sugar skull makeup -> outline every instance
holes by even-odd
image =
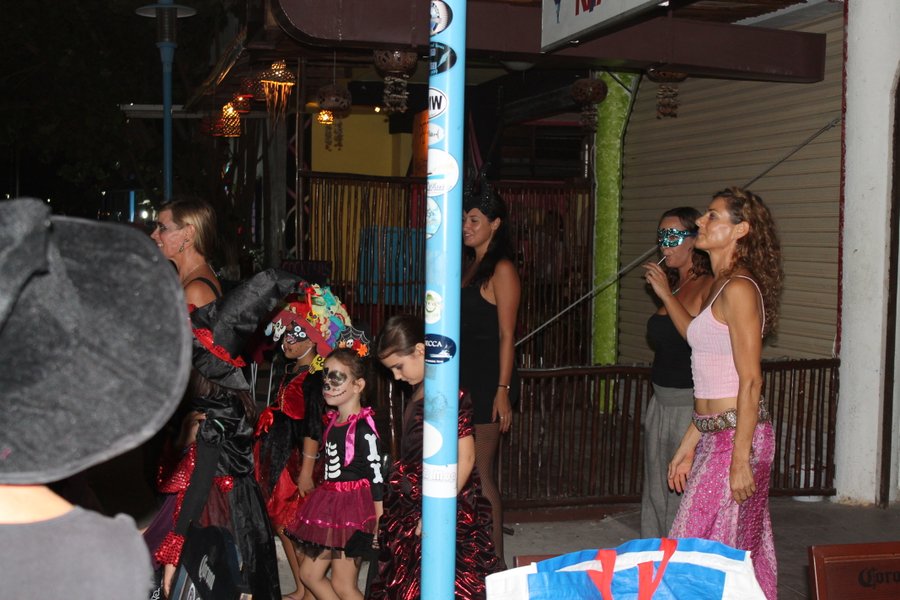
[[[663,248],[671,248],[680,246],[686,238],[697,236],[697,231],[681,230],[672,228],[664,229],[657,229],[657,244]]]
[[[342,371],[332,369],[325,367],[323,374],[323,390],[328,391],[341,386],[349,380],[349,375]]]
[[[289,344],[293,344],[301,342],[307,340],[308,336],[301,326],[295,325],[292,329],[287,332],[285,336],[285,342]]]

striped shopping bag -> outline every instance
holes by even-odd
[[[749,552],[736,549],[721,543],[697,538],[667,539],[634,539],[613,549],[578,551],[487,576],[487,600],[705,600],[712,599],[735,600],[766,600],[756,580]]]

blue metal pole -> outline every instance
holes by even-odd
[[[162,62],[163,90],[163,160],[164,200],[166,203],[171,199],[173,190],[172,137],[172,69],[175,51],[177,44],[173,41],[157,42]]]
[[[429,100],[426,241],[426,330],[425,417],[423,459],[422,597],[437,600],[453,600],[455,591],[456,509],[458,448],[457,437],[459,364],[458,355],[461,253],[462,197],[461,165],[463,161],[465,75],[466,0],[433,0],[431,4]]]
[[[157,47],[159,48],[162,65],[163,85],[163,200],[168,201],[172,198],[173,184],[172,145],[172,68],[176,46],[176,22],[178,18],[191,16],[197,12],[190,7],[174,4],[174,0],[160,0],[157,3],[140,7],[135,11],[138,15],[146,17],[155,17],[157,21]]]

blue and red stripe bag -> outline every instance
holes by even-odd
[[[487,576],[487,600],[652,600],[766,600],[756,580],[749,552],[736,549],[721,543],[697,538],[669,539],[634,539],[613,549],[578,551]]]

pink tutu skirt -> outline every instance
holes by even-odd
[[[376,520],[374,503],[371,493],[370,483],[366,478],[354,481],[338,482],[326,481],[312,491],[292,522],[286,527],[286,533],[309,550],[316,551],[327,549],[342,550],[351,536],[358,530],[368,533],[374,533]]]

